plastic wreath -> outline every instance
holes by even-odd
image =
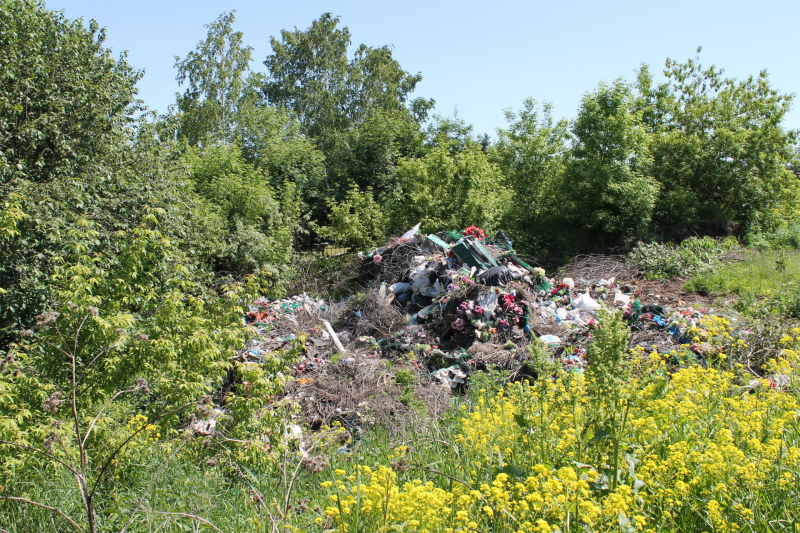
[[[481,229],[476,226],[470,226],[462,231],[462,235],[467,236],[471,236],[476,238],[482,241],[486,238],[485,232]]]

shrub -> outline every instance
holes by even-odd
[[[708,271],[721,264],[723,259],[726,254],[738,248],[738,244],[735,239],[729,238],[719,241],[707,237],[699,238],[692,237],[683,241],[678,245],[670,243],[652,243],[638,242],[628,256],[631,262],[650,279],[658,279],[676,277],[690,277]]]

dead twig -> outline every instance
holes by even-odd
[[[53,511],[57,513],[67,520],[74,528],[81,532],[85,531],[79,526],[68,516],[60,510],[60,509],[36,502],[33,501],[26,498],[9,496],[0,496],[0,499],[18,501],[24,502],[24,503],[44,508]]]

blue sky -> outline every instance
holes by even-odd
[[[800,63],[796,38],[800,16],[800,0],[723,1],[519,1],[351,1],[229,1],[141,0],[134,2],[87,0],[48,0],[48,9],[63,10],[69,18],[95,19],[109,31],[106,44],[116,52],[127,50],[131,64],[147,71],[139,85],[141,98],[153,109],[165,112],[178,90],[173,66],[175,54],[183,57],[207,35],[203,26],[224,11],[236,9],[235,29],[244,32],[245,42],[254,47],[253,70],[265,70],[261,62],[270,52],[270,36],[279,36],[281,29],[306,28],[322,13],[330,12],[341,17],[342,24],[349,27],[354,44],[394,45],[394,56],[405,70],[424,75],[415,95],[435,98],[437,114],[451,115],[456,105],[460,116],[475,126],[475,133],[491,133],[506,124],[502,110],[521,107],[524,97],[553,102],[556,117],[574,118],[582,95],[600,83],[620,77],[633,78],[635,69],[644,61],[659,74],[667,57],[683,61],[694,56],[698,45],[702,45],[701,63],[724,68],[728,76],[741,79],[767,68],[773,87],[786,94],[800,91]],[[800,112],[796,104],[784,123],[787,128],[800,128]]]

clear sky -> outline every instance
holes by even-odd
[[[609,81],[621,76],[633,80],[634,70],[644,61],[659,74],[667,57],[683,61],[693,56],[701,44],[700,63],[724,68],[727,76],[741,79],[767,68],[773,87],[786,94],[800,91],[800,61],[797,44],[800,0],[561,1],[464,0],[460,1],[408,0],[402,2],[327,0],[276,1],[232,0],[225,1],[175,0],[102,1],[98,0],[47,0],[48,9],[63,10],[68,18],[95,19],[109,31],[106,44],[116,52],[128,50],[130,64],[147,71],[140,85],[140,96],[150,108],[163,112],[174,100],[178,87],[175,80],[174,55],[186,56],[207,33],[203,26],[224,11],[237,10],[234,29],[244,32],[245,43],[254,47],[253,70],[264,71],[263,60],[270,52],[270,36],[280,36],[280,29],[306,28],[325,11],[341,17],[341,24],[349,27],[354,45],[394,46],[394,56],[405,70],[424,75],[414,96],[434,97],[438,114],[451,115],[456,105],[460,116],[475,126],[475,133],[491,133],[505,125],[504,108],[519,108],[526,97],[553,102],[556,117],[574,118],[582,95],[603,80]],[[800,128],[800,112],[796,103],[784,123],[787,128]]]

